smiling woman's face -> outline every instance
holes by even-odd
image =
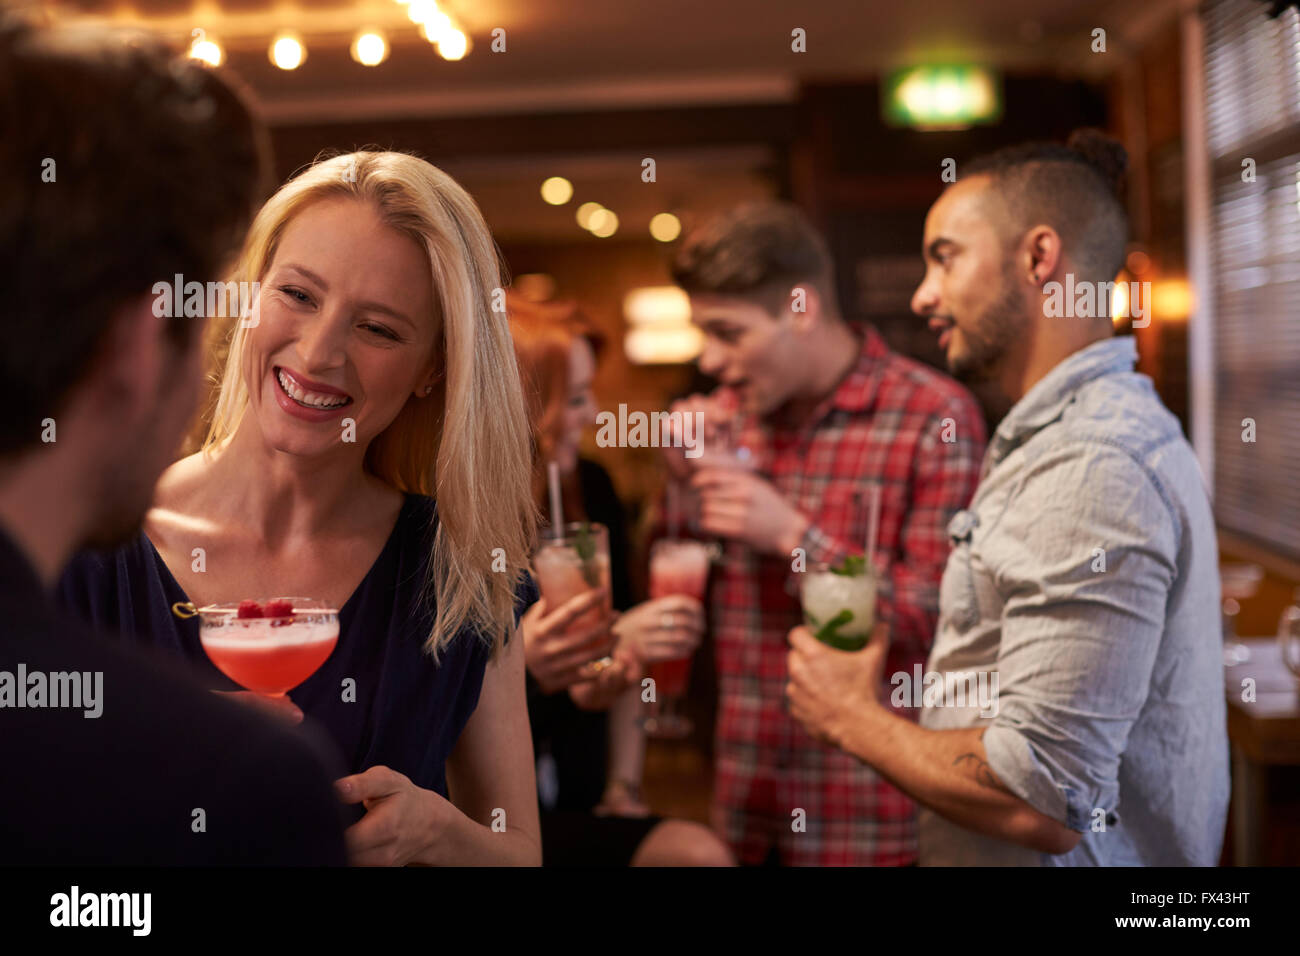
[[[308,457],[338,449],[346,418],[355,421],[355,447],[363,449],[395,419],[407,400],[433,382],[439,327],[435,318],[430,267],[426,253],[411,239],[385,225],[371,207],[351,198],[319,201],[300,212],[286,227],[277,251],[260,285],[258,323],[248,330],[244,362],[251,407],[265,440],[276,450]]]

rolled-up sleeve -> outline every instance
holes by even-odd
[[[998,709],[983,739],[990,768],[1007,788],[1041,812],[1080,832],[1087,829],[1099,809],[1112,823],[1118,814],[1119,771],[1129,732],[1147,700],[1153,666],[1165,626],[1167,601],[1176,576],[1179,542],[1173,513],[1154,476],[1121,449],[1098,441],[1079,441],[1056,447],[1028,466],[1019,488],[980,549],[986,553],[1003,606],[998,671]]]

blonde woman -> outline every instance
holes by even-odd
[[[534,593],[525,569],[534,538],[529,429],[504,310],[495,311],[502,282],[496,248],[474,202],[451,178],[421,159],[394,152],[360,152],[321,161],[281,188],[260,211],[248,235],[234,280],[260,284],[250,312],[234,327],[204,447],[165,471],[142,531],[132,543],[108,554],[79,556],[62,580],[61,597],[86,616],[138,641],[186,656],[215,689],[236,689],[206,660],[195,623],[176,608],[282,595],[307,595],[340,608],[340,641],[321,669],[292,692],[289,710],[329,734],[352,773],[335,784],[354,821],[346,833],[350,858],[356,864],[538,864],[540,860],[535,783],[524,693],[525,651],[517,632],[518,614]]]

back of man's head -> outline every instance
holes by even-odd
[[[217,280],[242,236],[266,182],[266,136],[237,93],[212,72],[146,36],[83,28],[38,28],[16,21],[0,22],[0,181],[5,185],[0,210],[0,259],[5,263],[0,286],[0,406],[0,458],[8,458],[39,443],[43,419],[57,415],[91,366],[116,312],[150,294],[155,282]],[[199,319],[172,318],[166,334],[177,347],[188,347],[201,330]]]
[[[968,163],[962,171],[963,180],[981,176],[989,178],[987,209],[1008,247],[1014,244],[1031,228],[1042,223],[1052,227],[1061,238],[1063,250],[1072,263],[1078,280],[1108,282],[1115,278],[1124,261],[1128,223],[1123,201],[1127,154],[1122,145],[1095,129],[1081,129],[1073,133],[1065,146],[1054,143],[1030,143],[1004,148]]]
[[[762,201],[745,203],[710,220],[684,238],[675,255],[671,268],[674,281],[689,294],[708,294],[745,299],[762,307],[770,315],[779,316],[791,307],[791,289],[801,283],[814,284],[830,314],[836,315],[833,262],[826,242],[803,213],[791,203]]]

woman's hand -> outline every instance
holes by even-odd
[[[705,611],[701,602],[686,595],[674,595],[643,602],[621,615],[613,629],[621,646],[627,646],[644,663],[681,659],[689,656],[699,645],[705,626]]]
[[[212,691],[225,697],[255,708],[292,724],[302,723],[304,714],[286,694],[277,697],[249,691]]]
[[[364,803],[366,816],[346,830],[345,838],[350,864],[357,866],[401,866],[415,861],[437,843],[458,812],[452,804],[436,792],[417,787],[408,777],[385,766],[374,766],[359,774],[343,777],[335,782],[336,791],[343,803]]]
[[[569,686],[569,694],[575,705],[584,710],[601,711],[608,709],[617,698],[642,676],[643,665],[630,648],[619,646],[612,652],[612,662],[597,672],[594,677]]]
[[[593,676],[584,666],[602,655],[611,641],[610,628],[619,615],[611,615],[592,627],[587,627],[567,633],[576,619],[596,608],[607,598],[607,590],[597,587],[577,596],[552,611],[543,596],[521,617],[520,627],[524,641],[527,670],[545,693],[554,693]]]

